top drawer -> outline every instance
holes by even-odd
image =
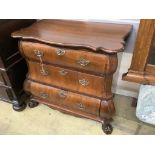
[[[96,72],[100,74],[109,74],[115,72],[117,65],[117,55],[106,55],[102,54],[94,53],[90,51],[84,50],[79,50],[55,47],[48,45],[39,43],[35,43],[26,41],[22,41],[20,45],[21,50],[25,57],[27,57],[27,58],[40,61],[40,60],[46,63],[56,64],[64,66],[71,67],[78,69],[82,69],[88,71]]]

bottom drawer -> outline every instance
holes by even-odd
[[[25,90],[29,92],[34,96],[49,102],[53,104],[56,104],[60,106],[66,107],[70,109],[74,109],[74,110],[99,116],[100,100],[101,99],[95,99],[97,98],[90,97],[83,95],[67,91],[49,86],[41,84],[35,82],[27,81],[25,84]]]

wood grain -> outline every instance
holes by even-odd
[[[128,36],[130,32],[132,27],[131,25],[123,24],[112,24],[93,22],[76,21],[66,20],[41,20],[36,23],[32,25],[32,26],[18,31],[13,33],[12,35],[14,38],[31,39],[54,45],[64,46],[75,47],[82,47],[90,49],[97,52],[115,53],[123,51],[126,37]]]
[[[64,90],[60,89],[59,89],[52,87],[43,85],[35,82],[27,81],[26,85],[25,86],[25,90],[26,90],[32,93],[32,95],[44,100],[50,104],[54,104],[78,111],[83,111],[83,113],[89,113],[97,116],[99,115],[98,111],[99,111],[100,104],[100,100],[98,99],[93,98],[86,96],[77,94],[67,91],[65,91],[65,96],[61,96],[60,93],[60,92]],[[46,99],[41,97],[41,93],[45,93],[49,95],[48,96]],[[82,105],[82,106],[80,105],[81,103]]]
[[[118,63],[117,52],[123,51],[127,39],[132,27],[131,25],[117,24],[109,24],[101,23],[76,21],[62,20],[41,20],[29,27],[18,31],[11,35],[15,38],[19,38],[19,45],[20,51],[27,62],[29,70],[24,86],[26,91],[32,95],[29,103],[33,103],[38,102],[43,103],[55,109],[77,116],[84,117],[99,121],[103,123],[105,120],[105,125],[102,126],[103,128],[107,126],[111,129],[110,125],[108,123],[115,111],[111,89],[113,75],[117,68]]]
[[[42,75],[41,72],[41,68],[40,64],[32,61],[28,61],[29,72],[28,79],[42,83],[43,83],[54,86],[60,86],[60,87],[75,91],[76,91],[93,96],[100,97],[101,99],[101,97],[105,98],[106,97],[106,93],[107,91],[105,86],[105,81],[106,81],[105,77],[102,77],[89,74],[85,73],[83,73],[67,69],[59,67],[55,67],[50,65],[45,65],[44,63],[44,68],[48,73],[48,75]],[[84,80],[88,81],[88,85],[84,86],[82,84],[81,85],[79,80]],[[61,75],[61,71],[67,72],[66,73],[65,75]],[[111,79],[110,75],[107,79]]]
[[[132,60],[131,65],[127,73],[123,74],[122,79],[125,80],[138,83],[145,84],[155,84],[155,66],[153,65],[148,64],[148,61],[153,44],[155,33],[155,20],[153,19],[142,19],[140,22],[139,28],[138,32],[135,46]]]
[[[67,48],[55,47],[44,44],[37,43],[25,41],[22,41],[20,44],[20,49],[25,57],[32,60],[36,60],[39,61],[39,58],[36,56],[35,51],[37,50],[43,53],[42,59],[44,63],[53,64],[57,64],[62,66],[71,67],[73,68],[82,70],[87,71],[97,72],[101,74],[111,74],[115,72],[117,67],[117,55],[111,55],[109,59],[109,55],[102,54],[98,54],[93,52],[89,50],[76,50],[71,48]],[[78,63],[81,58],[82,58],[89,61],[88,65],[84,66],[82,66]],[[57,55],[57,50],[58,50],[61,49],[65,50],[65,54],[63,55]]]

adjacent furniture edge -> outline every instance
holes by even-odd
[[[123,74],[122,79],[127,81],[134,82],[142,84],[155,84],[155,66],[148,64],[148,59],[151,51],[152,45],[154,39],[155,31],[155,20],[153,19],[142,19],[140,22],[140,24],[138,32],[134,50],[132,60],[131,65],[127,73]]]
[[[154,85],[155,83],[155,76],[154,76],[151,74],[149,74],[145,72],[141,72],[129,70],[128,72],[123,74],[122,79],[127,81],[134,82],[142,84],[150,84]]]
[[[24,58],[22,57],[21,56],[18,50],[18,40],[16,39],[11,38],[11,34],[13,31],[17,31],[18,29],[26,27],[35,22],[37,21],[33,19],[28,20],[22,19],[15,19],[3,20],[4,19],[0,20],[0,77],[0,100],[2,100],[6,102],[12,103],[13,109],[17,111],[21,111],[25,109],[26,105],[24,101],[24,98],[26,95],[23,90],[23,82],[25,78],[26,74],[27,68]],[[21,73],[19,72],[22,71]]]

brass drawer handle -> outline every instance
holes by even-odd
[[[84,104],[82,103],[77,103],[77,107],[81,110],[84,110],[86,108]]]
[[[61,70],[59,71],[60,75],[64,76],[64,75],[68,74],[68,72],[64,70]]]
[[[43,56],[43,52],[38,50],[34,50],[34,54],[38,57],[42,57]]]
[[[42,92],[41,91],[40,96],[41,98],[46,99],[50,96],[46,93]]]
[[[61,90],[59,91],[59,95],[61,98],[65,98],[67,95],[67,91]]]
[[[43,68],[43,69],[40,70],[41,75],[46,76],[50,75],[49,74],[48,70]]]
[[[48,74],[48,70],[44,68],[43,59],[42,60],[43,54],[43,52],[38,50],[34,50],[35,55],[39,58],[40,62],[40,66],[41,68],[40,72],[43,76],[47,76]]]
[[[90,62],[90,61],[83,58],[80,58],[77,63],[84,67],[88,65]]]
[[[81,80],[79,80],[79,83],[83,86],[87,86],[89,83],[90,82],[84,79]]]
[[[56,51],[57,55],[61,56],[65,54],[65,50],[63,49],[57,49]]]

